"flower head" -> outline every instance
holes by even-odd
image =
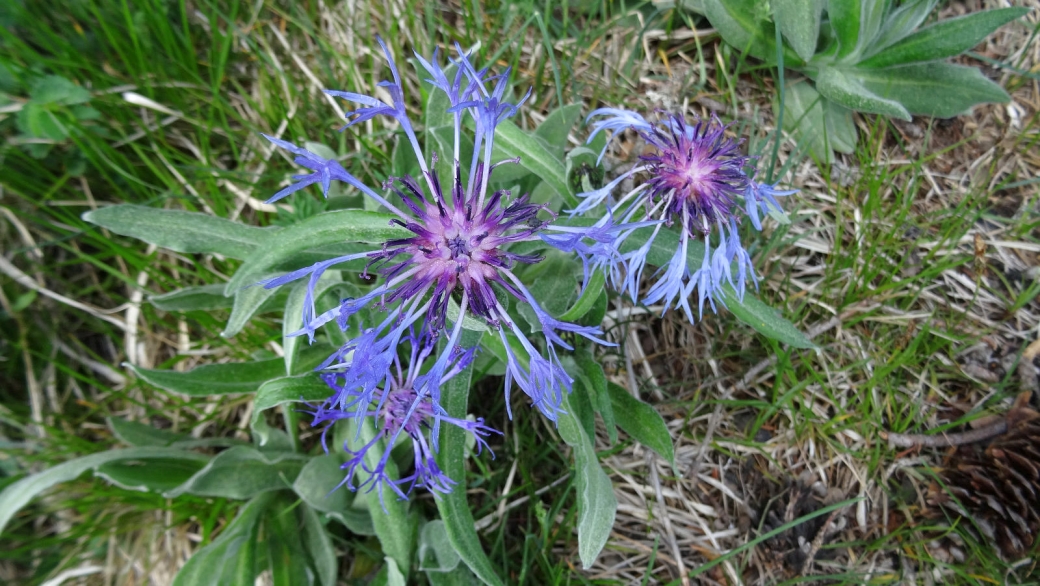
[[[298,156],[297,161],[315,172],[295,177],[297,182],[278,193],[272,200],[319,181],[325,193],[331,180],[346,181],[394,215],[391,223],[403,228],[402,235],[370,251],[334,258],[265,282],[269,288],[307,277],[309,281],[300,335],[313,336],[317,328],[334,321],[346,332],[348,316],[371,304],[388,313],[382,324],[357,334],[323,366],[337,369],[337,384],[350,390],[350,405],[340,402],[340,411],[356,403],[355,416],[367,416],[368,406],[377,403],[376,392],[391,383],[390,367],[401,339],[412,326],[431,344],[446,336],[446,350],[435,360],[431,372],[448,372],[465,317],[475,318],[500,331],[508,331],[522,341],[525,367],[516,361],[506,382],[516,381],[535,407],[554,420],[564,391],[570,383],[553,350],[562,340],[557,332],[570,332],[595,339],[600,332],[594,328],[577,328],[548,316],[513,272],[517,264],[539,263],[541,256],[510,251],[513,244],[540,239],[562,250],[577,252],[587,264],[608,263],[616,256],[605,233],[615,228],[603,225],[581,228],[554,225],[555,216],[526,196],[489,188],[495,168],[518,160],[491,162],[497,125],[515,113],[527,96],[515,103],[508,102],[508,70],[497,76],[476,68],[459,48],[456,74],[450,79],[435,57],[418,60],[434,90],[446,94],[454,121],[455,138],[452,156],[452,177],[439,177],[432,165],[439,153],[424,154],[407,115],[400,75],[386,45],[381,42],[394,79],[380,83],[389,93],[391,104],[364,94],[328,90],[329,94],[360,105],[348,116],[347,128],[376,116],[387,116],[398,122],[420,164],[420,176],[389,177],[381,184],[386,197],[354,177],[336,161],[328,160],[284,140],[267,138]],[[323,272],[338,264],[363,258],[369,262],[362,276],[382,278],[363,298],[346,300],[331,310],[317,315],[312,292]],[[547,357],[524,336],[507,312],[507,295],[533,306],[541,319]],[[463,117],[470,116],[475,128],[472,160],[459,161]],[[425,394],[431,413],[439,412],[439,377],[429,377]],[[451,312],[457,313],[454,326],[447,323]]]
[[[697,119],[691,124],[679,115],[663,116],[658,124],[652,125],[637,113],[614,109],[601,109],[593,112],[593,136],[601,130],[619,131],[633,128],[652,150],[640,156],[640,162],[603,188],[579,195],[583,200],[571,213],[585,213],[603,201],[608,203],[608,214],[619,216],[621,228],[613,245],[620,250],[627,239],[638,230],[653,225],[649,238],[641,245],[621,254],[623,270],[611,272],[613,284],[637,301],[639,286],[652,246],[664,226],[677,226],[679,233],[678,246],[669,261],[657,271],[655,281],[641,300],[648,304],[663,302],[665,308],[681,308],[691,322],[695,321],[689,300],[697,288],[698,315],[702,315],[705,302],[715,311],[717,302],[723,304],[723,287],[729,285],[742,299],[748,275],[757,284],[750,256],[742,244],[738,233],[740,198],[755,228],[761,230],[759,212],[768,213],[770,208],[783,213],[775,197],[795,193],[755,182],[748,168],[752,159],[739,151],[741,141],[728,138],[725,134],[726,127],[717,118]],[[621,180],[645,172],[649,179],[614,201],[611,194]],[[700,267],[690,267],[689,258],[702,244],[696,240],[704,241]],[[718,234],[713,250],[712,233]]]
[[[444,474],[436,463],[437,437],[441,423],[446,423],[460,428],[472,435],[479,450],[488,447],[485,438],[496,431],[484,424],[483,419],[468,420],[450,417],[438,405],[439,386],[468,367],[474,358],[475,348],[454,348],[445,354],[448,358],[445,363],[420,375],[420,369],[435,349],[428,336],[419,335],[411,328],[399,341],[409,347],[407,367],[403,369],[400,355],[395,352],[391,359],[394,373],[388,377],[380,388],[373,389],[359,383],[349,366],[329,365],[320,376],[333,392],[332,396],[313,410],[313,424],[329,426],[340,419],[354,418],[361,425],[366,418],[374,419],[377,434],[367,442],[352,449],[349,439],[343,447],[350,457],[342,467],[347,472],[343,483],[353,490],[362,489],[382,491],[388,487],[403,499],[416,486],[424,487],[436,494],[450,492],[455,482]],[[401,437],[411,441],[414,455],[413,468],[410,474],[399,479],[392,478],[386,470],[392,449]],[[327,452],[326,433],[322,442]]]

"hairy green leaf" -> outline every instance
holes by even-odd
[[[133,460],[173,458],[197,459],[204,462],[210,457],[173,448],[159,447],[143,447],[135,448],[110,450],[74,459],[49,468],[16,481],[6,487],[0,494],[0,535],[14,514],[40,493],[60,483],[70,481],[90,470],[94,470],[107,463],[123,460]]]
[[[452,492],[442,496],[436,501],[449,541],[466,565],[488,586],[500,586],[504,583],[496,574],[494,568],[484,552],[474,526],[474,522],[465,488],[465,448],[467,437],[466,431],[444,424],[441,428],[440,449],[437,455],[437,462],[444,474],[458,483]],[[442,406],[449,417],[466,418],[470,385],[473,369],[469,368],[447,381],[442,390]],[[464,331],[460,343],[465,348],[481,343],[482,336],[480,332]],[[490,341],[494,336],[485,336],[484,341]]]
[[[978,12],[951,19],[944,20],[929,26],[895,43],[868,59],[857,64],[857,68],[872,69],[936,60],[958,55],[972,48],[1001,26],[1028,13],[1030,9],[1023,7],[1013,7]]]
[[[590,275],[589,280],[579,298],[564,314],[560,316],[560,320],[573,322],[588,314],[594,307],[600,295],[604,292],[605,280],[605,273],[601,270],[596,270]]]
[[[173,586],[254,586],[256,576],[258,572],[256,550],[260,521],[276,499],[276,493],[265,493],[257,496],[241,508],[235,518],[220,534],[213,542],[198,551],[186,562],[173,581]]]
[[[375,534],[379,540],[383,551],[389,558],[395,561],[405,574],[410,573],[412,555],[414,551],[416,539],[414,524],[415,519],[408,511],[409,502],[400,500],[392,490],[381,487],[377,487],[362,494],[372,512],[371,518]],[[342,420],[348,430],[346,442],[350,450],[358,450],[376,438],[378,433],[371,418],[366,418],[361,425],[359,434],[354,419]],[[376,445],[364,452],[365,465],[369,471],[377,469],[384,451],[384,439],[378,439]],[[397,465],[392,457],[384,464],[387,477],[391,479],[399,478]],[[359,468],[356,481],[360,485],[368,480],[368,472]]]
[[[267,550],[266,559],[272,586],[308,586],[314,583],[313,571],[309,567],[309,557],[304,547],[296,513],[296,506],[274,506],[263,519],[264,540]],[[306,504],[299,508],[307,509]]]
[[[126,365],[139,377],[149,383],[164,390],[190,396],[201,396],[255,392],[264,382],[281,377],[285,374],[284,363],[282,357],[252,362],[226,363],[203,365],[186,372],[157,369],[148,369],[129,364]],[[316,345],[307,348],[302,352],[298,367],[302,371],[318,366],[330,353],[328,346]]]
[[[611,443],[617,443],[616,419],[608,388],[608,382],[602,366],[594,357],[591,349],[587,344],[576,349],[574,353],[575,362],[580,369],[580,375],[585,385],[589,388],[593,406],[604,422]]]
[[[333,393],[317,374],[312,372],[298,376],[277,378],[265,382],[257,389],[251,421],[251,425],[258,437],[261,446],[267,443],[269,430],[261,426],[256,426],[256,422],[263,417],[263,412],[274,407],[294,403],[304,402],[311,403],[323,401]]]
[[[944,118],[957,116],[969,110],[972,106],[982,103],[1005,103],[1011,98],[1000,86],[985,77],[977,68],[947,63],[924,63],[877,70],[859,70],[855,74],[862,85],[875,94],[900,103],[911,113]]]
[[[555,155],[551,147],[540,138],[530,135],[507,119],[498,124],[494,144],[495,150],[501,153],[502,158],[520,157],[520,165],[546,182],[571,206],[576,206],[579,202],[568,186],[564,162],[561,157]]]
[[[830,164],[833,160],[833,151],[851,153],[855,149],[857,133],[852,117],[851,111],[821,97],[806,80],[785,85],[783,129],[792,134],[799,144],[808,144],[809,150],[820,160]]]
[[[59,75],[46,75],[36,80],[30,91],[30,97],[32,101],[42,104],[50,104],[71,105],[84,103],[90,100],[90,91]]]
[[[897,101],[879,96],[865,87],[862,83],[860,77],[855,77],[847,71],[831,67],[822,67],[817,78],[817,89],[820,94],[842,106],[852,110],[883,115],[910,121],[911,117],[906,108]]]
[[[305,336],[292,335],[303,327],[303,311],[309,288],[309,279],[304,279],[293,286],[284,307],[282,343],[286,373],[296,372],[299,355]],[[348,285],[341,281],[339,271],[330,271],[321,276],[314,288],[312,302],[316,305],[325,293],[334,287]],[[356,289],[352,284],[348,286]]]
[[[186,457],[127,459],[106,463],[95,469],[95,475],[123,489],[147,492],[163,492],[173,490],[188,480],[205,466],[205,459],[198,459],[194,453]]]
[[[106,421],[109,427],[117,438],[127,444],[136,447],[166,447],[177,441],[188,439],[186,435],[155,427],[147,424],[115,417],[107,417]]]
[[[264,246],[248,257],[226,286],[225,294],[233,294],[240,289],[257,283],[263,275],[294,255],[318,247],[345,242],[357,242],[381,245],[388,240],[408,235],[408,231],[389,222],[395,217],[388,214],[349,209],[326,212],[313,216],[265,237]]]
[[[767,5],[751,0],[704,0],[704,14],[726,42],[737,50],[771,63],[776,61],[775,30],[768,20]],[[797,66],[803,62],[796,53],[785,50],[785,63],[789,66]]]
[[[569,133],[579,119],[584,104],[576,103],[559,107],[551,112],[535,131],[535,136],[543,140],[558,158],[563,159]]]
[[[360,535],[375,535],[372,518],[368,510],[364,508],[357,508],[356,494],[346,487],[340,486],[345,477],[345,473],[340,467],[342,460],[338,454],[327,454],[314,457],[309,460],[296,478],[293,488],[303,501],[315,509],[340,522],[353,533]],[[377,508],[376,514],[383,514]]]
[[[447,572],[456,568],[461,560],[458,552],[454,549],[448,536],[447,530],[442,520],[434,520],[425,524],[420,532],[418,552],[419,564],[419,569],[424,571]]]
[[[771,4],[774,11],[776,23],[784,37],[799,56],[805,61],[809,60],[815,55],[824,0],[773,0]]]
[[[563,409],[558,418],[557,427],[562,439],[573,448],[575,460],[574,471],[577,496],[578,514],[577,525],[579,557],[585,570],[592,566],[608,539],[613,526],[617,508],[617,502],[610,479],[599,464],[595,449],[589,437],[576,417],[571,395],[564,394]]]
[[[262,307],[266,304],[279,292],[278,288],[268,289],[260,286],[244,287],[235,291],[232,310],[225,328],[221,333],[222,337],[228,338],[236,336],[254,316],[259,313]]]
[[[909,0],[903,2],[899,7],[892,11],[886,19],[878,35],[864,53],[864,58],[868,58],[873,55],[905,37],[915,30],[928,17],[938,0]]]
[[[151,296],[149,300],[152,305],[164,311],[210,311],[210,310],[231,308],[233,304],[233,299],[224,295],[224,284],[214,284],[184,288],[158,295]]]
[[[322,586],[336,586],[339,563],[330,537],[316,512],[310,506],[302,505],[298,510],[303,526],[301,534],[303,544],[318,578],[318,583]]]
[[[674,447],[670,431],[659,413],[651,406],[634,397],[624,388],[614,383],[608,383],[609,397],[615,413],[617,424],[629,435],[675,466],[674,453]]]
[[[727,284],[722,289],[724,302],[729,310],[739,319],[767,337],[797,348],[814,349],[816,347],[809,338],[789,321],[782,316],[779,311],[769,306],[753,295],[745,293],[742,302],[737,296],[733,288]]]
[[[279,231],[246,225],[206,214],[125,204],[100,208],[83,214],[84,220],[121,235],[133,237],[157,246],[184,253],[213,253],[236,259],[245,259]]]
[[[305,457],[292,453],[266,454],[247,446],[236,446],[222,452],[210,461],[187,481],[176,488],[164,493],[170,498],[185,494],[240,499],[251,498],[262,492],[290,488],[306,461]]]
[[[827,9],[830,25],[838,42],[838,51],[836,56],[840,59],[854,55],[861,44],[861,32],[863,24],[862,8],[864,3],[870,3],[876,0],[829,0]]]

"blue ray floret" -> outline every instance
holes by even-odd
[[[739,236],[740,201],[755,230],[762,230],[760,214],[783,213],[777,198],[797,192],[777,190],[776,186],[755,182],[752,159],[739,151],[741,141],[725,137],[726,127],[717,118],[697,119],[691,124],[679,115],[666,115],[653,125],[636,112],[603,107],[589,115],[592,131],[589,141],[601,131],[612,131],[615,136],[627,129],[635,130],[650,147],[637,164],[602,188],[578,195],[582,200],[570,214],[585,214],[602,204],[607,205],[608,215],[619,218],[613,250],[626,250],[610,275],[613,285],[638,301],[682,309],[691,323],[696,321],[691,301],[696,290],[697,317],[702,317],[705,303],[715,312],[717,303],[725,305],[723,287],[728,284],[742,301],[748,278],[757,285],[757,279],[751,259]],[[679,232],[679,243],[670,260],[655,273],[652,284],[640,300],[639,289],[652,245],[665,226],[676,226]],[[621,197],[614,198],[614,191],[625,179],[644,173],[649,178]],[[704,253],[699,266],[690,266],[688,258],[694,239],[703,240]],[[637,247],[623,247],[625,243],[637,230],[652,229],[645,243]],[[718,235],[713,244],[712,232]]]
[[[452,176],[448,182],[431,168],[439,153],[423,153],[407,113],[400,74],[385,44],[380,39],[394,79],[379,83],[390,95],[390,103],[356,92],[326,91],[360,106],[347,115],[347,128],[374,117],[389,117],[398,123],[420,164],[420,177],[388,177],[381,187],[386,197],[353,176],[335,160],[326,159],[286,141],[268,137],[273,143],[297,155],[296,161],[314,172],[294,177],[295,182],[268,201],[274,201],[308,185],[320,183],[325,194],[332,180],[347,182],[391,213],[391,223],[402,228],[402,237],[389,240],[373,250],[330,259],[262,283],[269,288],[308,278],[301,334],[313,338],[319,327],[333,323],[348,331],[347,318],[368,307],[385,312],[385,319],[357,333],[320,367],[336,393],[321,413],[367,418],[387,407],[399,345],[408,340],[433,347],[438,340],[446,342],[427,374],[416,376],[425,386],[412,400],[413,413],[429,413],[434,431],[444,418],[440,405],[440,386],[447,374],[464,368],[465,360],[456,360],[463,319],[475,318],[498,332],[509,349],[509,340],[519,345],[507,360],[506,394],[515,382],[538,410],[554,421],[572,381],[561,366],[555,348],[568,346],[561,335],[579,335],[604,344],[597,328],[573,325],[550,317],[512,271],[518,263],[539,263],[541,256],[510,251],[512,244],[540,239],[554,247],[579,254],[587,266],[607,266],[619,259],[612,245],[618,227],[607,221],[585,228],[554,225],[555,216],[525,195],[516,198],[507,190],[488,189],[495,167],[517,161],[491,161],[497,125],[516,113],[526,96],[515,104],[508,102],[508,69],[499,76],[475,68],[460,49],[451,77],[434,56],[417,60],[433,88],[448,97],[447,112],[454,116],[455,141],[452,156]],[[317,313],[313,292],[322,274],[338,264],[361,259],[368,260],[361,277],[379,279],[370,291],[358,299],[346,299],[328,311]],[[507,295],[532,306],[540,321],[545,355],[515,323],[507,310]],[[425,445],[417,444],[416,483],[438,491],[449,487],[423,459],[424,473],[418,473],[420,453],[427,454]],[[460,161],[460,134],[467,129],[467,115],[475,128],[472,160]],[[432,350],[421,352],[424,360]]]

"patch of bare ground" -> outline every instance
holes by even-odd
[[[1040,45],[1031,35],[1040,16],[1036,0],[1028,17],[995,33],[973,52],[987,59],[962,58],[1009,89],[1011,103],[977,106],[970,114],[947,120],[918,118],[906,123],[859,116],[860,149],[825,168],[807,159],[794,164],[782,183],[802,190],[785,203],[794,223],[763,235],[756,259],[764,277],[759,293],[813,336],[819,351],[796,350],[770,345],[723,311],[693,326],[672,312],[663,319],[622,305],[614,310],[622,352],[612,365],[614,380],[657,404],[676,440],[676,469],[638,445],[605,459],[620,504],[613,539],[590,575],[638,585],[649,574],[649,583],[770,584],[793,577],[830,575],[837,582],[945,583],[974,572],[1012,583],[1036,578],[1035,562],[1010,560],[998,569],[984,562],[995,544],[979,539],[975,555],[950,554],[949,540],[936,540],[934,509],[926,502],[933,479],[947,461],[945,447],[889,447],[882,432],[957,432],[972,428],[968,421],[1008,411],[1017,392],[1037,392],[1035,364],[1018,365],[1024,349],[1037,340],[1040,321],[1037,216]],[[636,88],[644,110],[663,109],[751,122],[753,146],[774,130],[772,78],[750,72],[731,80],[732,68],[714,43],[685,36],[652,38]],[[995,2],[954,2],[942,9],[944,18],[999,5]],[[783,143],[777,168],[784,165],[796,145]],[[686,574],[722,557],[720,562],[691,579]]]

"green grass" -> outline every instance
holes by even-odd
[[[259,132],[312,141],[349,154],[360,179],[376,185],[384,179],[396,139],[379,124],[340,134],[337,115],[297,59],[327,88],[366,92],[386,74],[374,34],[390,41],[416,112],[426,90],[404,62],[413,48],[424,54],[457,41],[465,48],[480,44],[479,58],[514,67],[517,88],[534,87],[531,111],[543,113],[568,102],[627,104],[646,82],[664,85],[675,68],[674,96],[711,98],[741,116],[738,127],[751,133],[750,149],[766,159],[774,139],[747,121],[770,111],[772,72],[724,47],[717,61],[715,39],[661,42],[661,54],[643,55],[642,45],[623,42],[652,29],[679,30],[698,22],[690,13],[631,3],[585,2],[564,11],[539,2],[464,3],[464,7],[412,2],[396,16],[377,2],[352,14],[319,11],[318,3],[126,2],[82,0],[55,11],[28,1],[0,13],[0,61],[10,73],[2,89],[21,105],[39,77],[56,74],[90,90],[97,118],[77,119],[65,108],[54,112],[69,128],[69,139],[26,145],[13,112],[0,119],[0,203],[15,220],[0,219],[0,246],[9,260],[48,289],[99,308],[117,308],[144,290],[137,336],[153,366],[206,362],[216,356],[245,360],[282,335],[276,314],[264,314],[231,340],[220,337],[228,312],[172,314],[150,307],[146,296],[187,286],[224,282],[238,262],[153,251],[84,222],[79,216],[100,203],[133,203],[208,212],[256,225],[274,224],[278,216],[253,210],[226,184],[263,201],[294,168],[279,154],[268,157]],[[716,457],[745,457],[728,446],[739,442],[784,469],[771,446],[753,439],[760,430],[789,431],[800,444],[813,440],[818,454],[801,462],[811,466],[839,457],[849,458],[888,495],[880,480],[897,455],[877,438],[878,429],[919,433],[936,427],[944,395],[955,396],[979,408],[942,426],[952,428],[999,406],[1019,389],[1009,375],[982,395],[956,366],[958,352],[997,330],[956,309],[972,305],[938,284],[947,272],[975,270],[971,247],[957,242],[981,220],[1006,228],[1002,239],[1035,242],[1036,216],[994,216],[985,186],[998,177],[994,191],[1030,189],[1030,176],[1000,170],[1008,153],[1036,150],[1038,121],[1034,112],[960,196],[925,206],[929,169],[967,141],[936,151],[905,143],[895,125],[867,116],[853,162],[859,173],[846,183],[839,168],[813,163],[810,173],[829,200],[802,195],[791,226],[779,227],[756,244],[764,295],[804,329],[847,311],[840,328],[820,334],[821,353],[783,349],[754,336],[729,316],[709,317],[691,334],[705,344],[695,352],[662,333],[662,351],[698,365],[699,378],[664,377],[662,410],[688,420],[721,406],[727,422],[748,418],[747,427],[725,424],[709,450]],[[185,432],[206,423],[205,436],[245,436],[238,425],[246,399],[210,403],[173,397],[137,381],[114,385],[90,360],[126,376],[126,334],[110,323],[37,295],[0,276],[0,439],[17,443],[0,462],[2,487],[20,474],[117,445],[103,422],[111,414],[167,424]],[[617,583],[579,572],[574,555],[576,511],[568,456],[558,435],[535,414],[518,409],[509,423],[497,380],[489,379],[474,392],[491,400],[484,417],[506,433],[493,459],[474,459],[469,482],[475,520],[494,513],[501,504],[528,498],[482,536],[491,560],[510,584]],[[220,499],[172,499],[117,489],[84,477],[37,501],[7,531],[0,559],[10,583],[38,584],[85,559],[102,564],[161,518],[171,530],[196,532],[208,544],[233,517],[238,504]],[[975,583],[973,576],[1003,577],[1009,570],[985,544],[971,543],[969,562],[954,566],[933,559],[926,530],[908,523],[899,529],[826,546],[855,549],[860,558],[902,555],[919,565],[918,574],[940,567],[948,583]],[[340,567],[345,583],[360,583],[382,558],[376,541],[340,533],[335,545],[353,561]],[[722,366],[722,380],[729,386],[754,364],[776,354],[769,381],[739,396],[718,398],[714,374],[703,365],[708,351]],[[1040,289],[1009,280],[990,264],[988,278],[975,281],[1009,312],[1033,305]],[[667,546],[648,530],[656,579],[668,582]],[[703,441],[705,428],[698,419],[676,438],[688,444]],[[139,107],[123,97],[131,91],[177,115]],[[829,243],[826,255],[797,245],[805,237]],[[863,573],[856,568],[831,578],[838,583],[860,583]],[[180,358],[179,334],[204,355]],[[754,568],[749,547],[730,556],[743,568]],[[617,558],[635,554],[623,541],[606,546]],[[40,398],[41,425],[34,424],[29,395]],[[648,484],[645,467],[627,470],[637,484]],[[688,571],[709,560],[694,551],[685,562]],[[899,565],[873,581],[898,582]],[[892,165],[878,159],[881,152],[908,161]],[[622,458],[630,443],[600,455]],[[791,267],[820,269],[797,278]],[[419,497],[423,510],[433,515],[433,502]],[[846,430],[870,441],[851,444]],[[301,210],[309,192],[291,201]],[[507,477],[515,464],[516,473],[505,496]],[[800,168],[794,160],[778,173]]]

